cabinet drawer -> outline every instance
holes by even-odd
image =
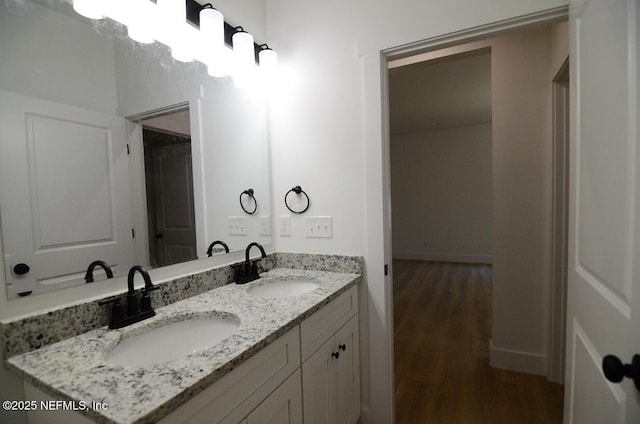
[[[321,346],[339,329],[352,317],[358,312],[357,286],[353,286],[344,293],[319,310],[302,322],[300,328],[302,362],[303,362]]]
[[[252,411],[244,422],[247,424],[303,424],[301,373],[298,369],[277,389],[254,410]]]
[[[162,424],[187,423],[191,424],[229,422],[233,421],[234,416],[239,418],[234,422],[239,422],[300,366],[300,351],[299,328],[295,327],[208,388],[180,407],[160,422]]]

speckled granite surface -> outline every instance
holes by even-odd
[[[263,278],[245,285],[230,284],[158,309],[156,317],[119,330],[98,329],[10,359],[7,364],[10,369],[37,387],[59,399],[92,402],[106,402],[109,406],[108,410],[84,412],[100,423],[149,423],[157,421],[197,394],[346,290],[360,281],[361,275],[354,273],[337,273],[279,268],[263,274]],[[168,320],[182,319],[189,316],[212,313],[214,311],[236,315],[240,320],[240,327],[232,336],[213,347],[171,362],[143,367],[115,366],[105,361],[104,354],[129,334],[143,331],[151,326],[157,326]],[[320,285],[319,289],[291,298],[266,299],[249,295],[246,291],[254,285],[267,284],[274,279],[309,278]]]
[[[339,272],[362,274],[363,265],[363,261],[362,257],[334,255],[289,253],[279,252],[276,255],[277,268],[289,268],[320,271]]]
[[[12,320],[7,320],[0,323],[2,338],[1,351],[5,359],[28,352],[104,326],[108,324],[110,313],[110,306],[99,306],[96,300]],[[165,282],[159,284],[160,289],[151,293],[152,301],[155,308],[165,306],[233,282],[233,272],[230,266],[223,266],[214,269]],[[290,253],[272,253],[260,263],[262,269],[286,268],[362,274],[362,257],[330,255]],[[121,303],[125,304],[125,287],[123,287]]]

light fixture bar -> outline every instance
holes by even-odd
[[[194,0],[186,0],[187,12],[187,21],[198,28],[200,28],[200,11],[204,8],[212,6],[209,4],[202,5]],[[237,27],[232,25],[225,21],[224,24],[224,42],[227,47],[232,48],[233,44],[233,35],[238,32]],[[258,44],[254,42],[255,62],[259,64],[259,52],[263,49]]]
[[[150,43],[156,40],[168,46],[174,58],[181,61],[189,61],[195,59],[206,62],[208,55],[198,51],[210,41],[220,49],[219,35],[213,36],[211,26],[200,32],[200,11],[214,7],[209,3],[202,5],[195,0],[158,0],[154,3],[150,0],[72,0],[74,9],[80,14],[91,19],[111,18],[125,25],[131,38],[142,43]],[[224,45],[230,50],[238,51],[238,45],[242,44],[242,61],[247,65],[266,63],[265,68],[276,63],[276,54],[264,44],[259,45],[253,41],[253,37],[240,27],[235,27],[224,21],[222,15],[215,16],[205,13],[210,25],[213,20],[222,20],[224,31]],[[234,37],[236,41],[236,49],[234,49]],[[263,59],[259,59],[261,51]]]

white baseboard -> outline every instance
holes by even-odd
[[[408,260],[434,261],[449,262],[474,263],[492,264],[493,260],[492,255],[474,254],[437,253],[425,252],[397,252],[393,251],[393,259]]]
[[[490,365],[491,367],[532,374],[546,376],[547,372],[547,357],[544,355],[501,348],[494,346],[492,339],[490,342]]]

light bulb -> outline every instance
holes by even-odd
[[[217,49],[224,47],[224,18],[221,12],[212,8],[205,8],[200,11],[200,31],[208,48]]]
[[[259,52],[259,63],[261,68],[267,71],[271,71],[277,67],[277,53],[271,49],[265,48]]]
[[[254,40],[252,35],[242,30],[235,33],[232,38],[233,48],[238,64],[241,67],[249,66],[255,64],[255,59]]]

